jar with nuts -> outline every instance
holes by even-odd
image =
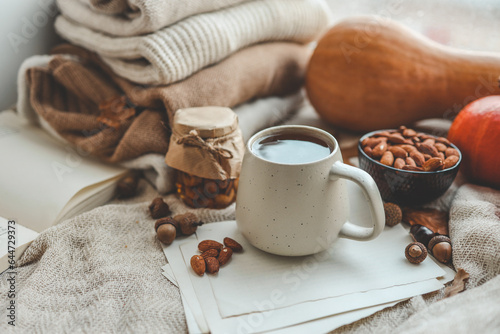
[[[184,203],[193,208],[224,208],[235,202],[241,164],[245,148],[243,139],[236,114],[230,108],[216,107],[200,107],[196,108],[179,109],[175,114],[172,127],[172,134],[169,148],[165,160],[168,165],[176,170],[176,185],[177,193]]]

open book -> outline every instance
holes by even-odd
[[[17,238],[22,237],[18,234],[28,234],[34,239],[36,235],[53,225],[103,204],[113,197],[116,184],[128,172],[124,168],[108,165],[93,159],[74,148],[55,139],[38,127],[29,124],[20,118],[12,111],[2,111],[0,117],[0,217],[6,217],[5,221],[1,219],[0,230],[8,230],[8,220],[16,221]],[[1,239],[0,264],[6,256],[7,248]],[[8,233],[0,234],[0,238],[6,238]],[[0,273],[7,268],[1,266]],[[29,230],[37,232],[33,234]]]

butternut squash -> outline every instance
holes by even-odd
[[[443,118],[451,119],[467,104],[476,99],[487,95],[500,94],[497,81],[500,74],[500,54],[455,49],[436,43],[391,20],[375,17],[358,17],[343,21],[331,28],[320,40],[310,60],[306,76],[306,88],[308,96],[313,106],[322,118],[334,125],[357,131],[369,131],[379,129],[392,128],[426,118]]]

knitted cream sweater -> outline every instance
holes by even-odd
[[[292,41],[300,43],[306,43],[316,39],[327,27],[330,19],[327,4],[322,0],[258,0],[214,12],[193,16],[149,35],[119,38],[106,35],[84,27],[62,16],[56,20],[56,30],[64,38],[76,44],[97,52],[108,65],[118,74],[134,82],[144,84],[167,84],[182,80],[203,68],[221,60],[238,50],[256,43],[268,41]]]
[[[160,29],[190,16],[216,10],[244,2],[250,0],[145,0],[57,0],[58,7],[63,15],[78,23],[91,29],[111,35],[120,36],[131,36],[149,33]]]

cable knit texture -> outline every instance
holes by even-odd
[[[252,44],[268,41],[291,41],[299,43],[307,43],[318,37],[328,26],[329,18],[327,6],[322,0],[262,0],[247,3],[214,12],[193,16],[171,26],[147,35],[121,38],[112,37],[89,29],[61,16],[56,21],[56,30],[65,39],[98,53],[114,72],[134,82],[145,84],[169,84],[184,79],[203,68],[222,60],[236,51]]]
[[[223,8],[235,5],[249,0],[138,0],[57,0],[58,7],[63,15],[91,29],[102,32],[109,35],[120,36],[130,36],[146,34],[163,28],[190,16],[202,13],[214,11]]]

